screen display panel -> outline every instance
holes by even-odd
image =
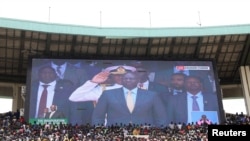
[[[32,58],[30,68],[27,79],[27,89],[25,113],[25,117],[31,123],[37,122],[41,123],[52,122],[62,122],[74,124],[110,125],[119,124],[147,124],[153,126],[162,126],[169,125],[171,122],[176,123],[198,123],[206,115],[210,123],[220,123],[224,118],[221,95],[218,85],[218,80],[213,61],[182,61],[150,60],[110,60],[68,59]],[[128,90],[132,93],[132,100],[128,103]]]

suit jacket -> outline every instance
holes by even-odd
[[[104,123],[105,117],[107,113],[107,126],[118,124],[123,124],[127,125],[131,123],[134,124],[140,125],[141,124],[150,124],[153,126],[166,126],[167,115],[166,114],[165,108],[159,96],[154,92],[147,90],[138,89],[137,94],[137,96],[134,109],[132,113],[131,114],[128,108],[127,109],[126,101],[123,90],[123,88],[119,88],[115,89],[109,90],[104,91],[102,95],[101,95],[95,108],[93,112],[92,120],[92,124],[95,125],[103,125]]]
[[[88,79],[88,74],[86,72],[84,68],[78,68],[74,66],[69,63],[68,62],[64,73],[64,78],[62,79],[69,80],[74,83],[75,86],[77,87],[81,85],[86,82],[89,78]]]
[[[168,118],[169,116],[170,121],[172,121],[176,123],[180,122],[183,123],[187,123],[188,119],[188,113],[187,98],[187,94],[185,93],[182,94],[170,97],[169,97],[170,99],[167,108]],[[217,111],[219,115],[219,109],[217,96],[212,93],[203,93],[203,99],[204,107],[204,111]]]
[[[149,82],[148,90],[157,92],[158,94],[162,95],[163,94],[167,94],[168,92],[168,91],[167,87],[161,84],[154,82]]]
[[[63,112],[56,110],[52,116],[50,117],[51,112],[50,111],[47,115],[46,113],[45,119],[46,118],[56,119],[65,118],[65,116]]]
[[[69,81],[63,80],[60,80],[56,81],[55,91],[53,100],[53,104],[57,105],[58,110],[63,111],[64,115],[68,118],[70,117],[71,113],[70,114],[71,109],[70,102],[68,99],[69,95],[73,92],[74,88],[73,84]],[[39,81],[36,81],[32,83],[31,84],[30,98],[29,113],[29,118],[35,118],[37,101],[38,89],[39,85]]]
[[[91,123],[91,118],[94,106],[93,107],[93,102],[89,101],[85,101],[83,102],[70,102],[71,106],[70,115],[70,123],[75,124],[84,124]],[[89,76],[86,71],[86,68],[78,68],[73,65],[69,63],[68,62],[65,71],[63,80],[69,80],[74,83],[75,89],[86,82],[89,78]],[[68,97],[67,100],[69,97],[68,95]]]
[[[155,91],[160,97],[160,98],[162,101],[166,109],[169,99],[169,98],[171,95],[167,86],[161,84],[156,82],[152,82],[150,81],[149,83],[148,90],[153,91]]]

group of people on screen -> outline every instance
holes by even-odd
[[[164,69],[154,69],[165,66],[157,66],[151,62],[147,64],[142,61],[124,61],[109,63],[101,63],[97,61],[89,61],[82,63],[58,59],[47,60],[43,62],[38,62],[42,60],[34,60],[33,65],[30,90],[30,100],[28,112],[30,118],[66,118],[70,124],[87,124],[111,126],[117,124],[148,124],[159,127],[167,125],[172,122],[190,123],[197,119],[194,118],[195,116],[200,118],[206,111],[217,113],[208,115],[215,116],[213,122],[219,122],[219,111],[218,98],[214,87],[215,81],[210,79],[212,70],[192,71],[184,69],[176,70],[176,66],[172,65]],[[159,65],[165,65],[163,62]],[[197,66],[202,65],[198,63]]]

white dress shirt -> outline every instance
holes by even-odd
[[[139,88],[143,89],[148,90],[149,85],[149,81],[148,80],[143,83],[140,83],[138,84],[138,88]],[[143,88],[141,88],[141,84],[143,85]]]
[[[54,81],[45,85],[50,85],[47,87],[48,94],[47,97],[47,100],[46,107],[50,107],[52,105],[54,96],[56,81]],[[46,84],[40,82],[38,90],[37,98],[36,113],[36,117],[38,117],[39,106],[41,95],[42,97],[42,93],[44,89],[43,85],[44,85]]]
[[[55,111],[51,111],[49,117],[50,118],[54,115]]]

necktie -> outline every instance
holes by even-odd
[[[131,114],[134,108],[134,101],[132,96],[132,92],[130,91],[128,91],[126,101],[127,101],[127,105],[130,112]]]
[[[196,99],[199,97],[195,96],[192,96],[193,101],[192,108],[193,111],[199,111],[199,107],[198,103]]]
[[[62,78],[62,75],[61,68],[62,67],[58,66],[56,71],[57,71],[58,76],[61,78]]]
[[[47,93],[48,95],[47,88],[49,85],[43,85],[44,88],[40,99],[39,108],[38,116],[42,116],[45,108],[46,108],[47,98]]]

